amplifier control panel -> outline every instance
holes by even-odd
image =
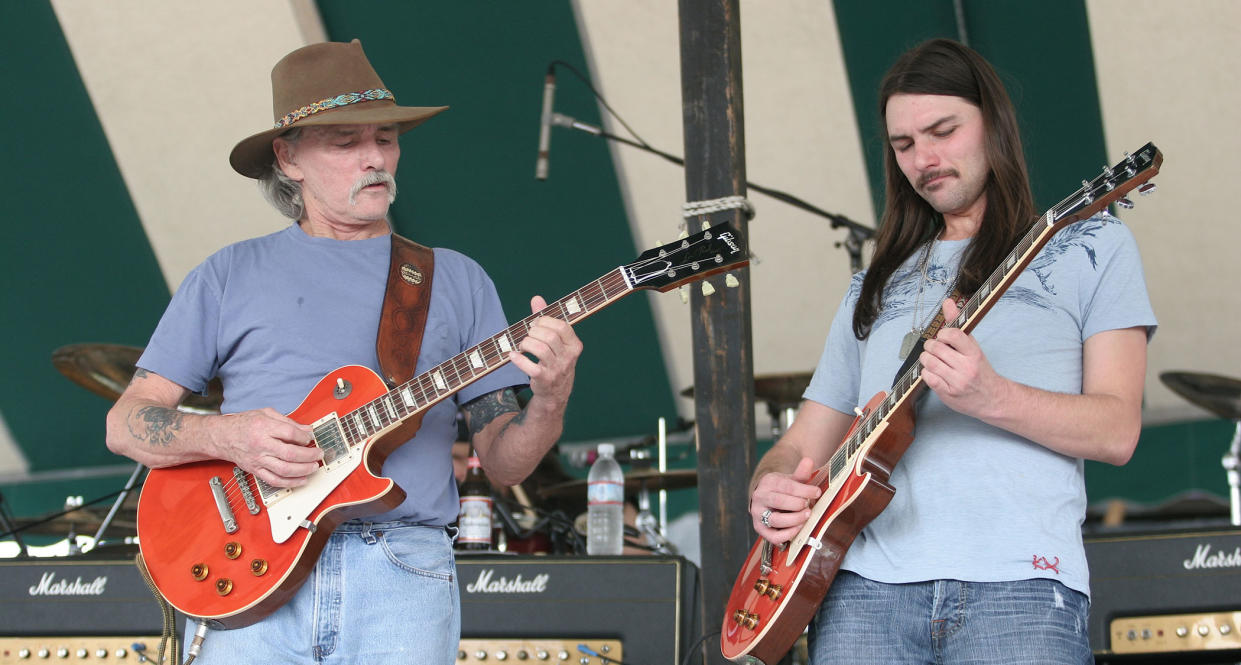
[[[1114,654],[1135,654],[1208,651],[1241,649],[1241,611],[1227,612],[1178,614],[1129,617],[1113,619],[1110,624],[1111,649]]]
[[[503,664],[508,663],[536,665],[605,665],[622,662],[622,645],[619,640],[542,638],[536,639],[504,638],[487,639],[463,638],[459,646],[457,663],[475,665],[498,663]]]
[[[88,637],[59,636],[41,637],[36,636],[0,637],[0,665],[9,665],[22,663],[59,662],[91,663],[100,662],[139,663],[154,663],[157,657],[160,636],[156,635],[138,636],[110,636]],[[165,661],[169,660],[172,651],[170,647],[165,650]]]

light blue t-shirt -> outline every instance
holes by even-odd
[[[985,582],[1048,577],[1089,595],[1089,581],[1080,528],[1087,508],[1082,460],[1061,455],[1030,441],[951,410],[928,389],[916,412],[914,441],[893,471],[891,482],[897,492],[889,505],[856,539],[841,567],[879,582],[900,583],[942,579]],[[1068,226],[1055,235],[972,332],[997,374],[1044,391],[1081,394],[1083,341],[1099,332],[1145,325],[1153,335],[1156,322],[1149,302],[1136,243],[1128,229],[1115,217],[1100,215]],[[878,392],[889,390],[903,359],[899,354],[902,338],[915,327],[914,312],[920,309],[916,327],[925,328],[946,296],[969,240],[935,242],[919,308],[920,250],[896,270],[885,288],[883,306],[866,341],[854,338],[852,318],[864,274],[856,274],[832,324],[823,354],[804,397],[847,414]]]
[[[186,277],[169,305],[137,365],[198,393],[217,375],[224,385],[223,414],[269,407],[285,414],[295,410],[320,378],[343,365],[362,365],[379,373],[376,339],[391,254],[391,235],[355,241],[310,237],[295,223],[282,231],[230,245],[209,257]],[[377,521],[400,520],[429,525],[446,525],[456,520],[459,505],[450,456],[451,443],[457,438],[456,405],[502,388],[527,384],[529,377],[508,363],[427,411],[416,437],[389,455],[382,471],[407,492],[407,499],[393,511],[371,518]],[[430,305],[416,372],[420,374],[508,326],[492,281],[478,264],[458,252],[436,248]]]

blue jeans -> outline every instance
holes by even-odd
[[[397,522],[371,524],[353,521],[341,525],[330,537],[312,573],[291,600],[258,623],[238,629],[209,631],[195,665],[250,663],[299,663],[391,665],[414,663],[454,664],[460,637],[460,605],[451,539],[443,527],[418,526]],[[192,621],[186,626],[186,652],[197,624]]]
[[[887,665],[898,664],[1052,664],[1079,665],[1093,663],[1087,632],[1088,598],[1050,579],[979,583],[944,580],[905,584],[884,584],[841,570],[816,616],[809,631],[809,654],[813,665],[838,663]]]

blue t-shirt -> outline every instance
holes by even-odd
[[[841,567],[880,582],[899,583],[944,579],[985,582],[1048,577],[1089,595],[1089,583],[1080,527],[1087,508],[1082,460],[1061,455],[1023,438],[951,410],[929,389],[916,411],[915,439],[891,474],[896,493],[890,504],[857,538]],[[972,332],[997,374],[1048,392],[1082,393],[1082,346],[1086,339],[1099,332],[1145,325],[1153,335],[1156,322],[1149,302],[1137,247],[1129,230],[1115,217],[1101,215],[1064,227],[1046,245]],[[920,251],[914,253],[893,275],[885,287],[883,306],[866,341],[856,340],[851,323],[864,274],[856,275],[833,321],[823,355],[804,397],[847,414],[889,388],[902,362],[899,351],[904,334],[927,325],[946,296],[969,240],[934,242],[920,305],[918,301]]]
[[[224,386],[223,414],[269,407],[285,414],[295,410],[320,378],[343,365],[362,365],[379,373],[376,339],[391,256],[391,235],[355,241],[310,237],[295,223],[282,231],[233,244],[214,254],[188,274],[174,296],[137,365],[196,392],[203,392],[209,380],[218,375]],[[407,492],[407,499],[393,511],[371,518],[376,521],[398,520],[443,526],[456,520],[459,505],[449,449],[457,437],[456,406],[498,389],[527,384],[529,378],[509,363],[426,411],[416,437],[389,455],[382,471]],[[416,372],[420,374],[508,326],[492,281],[478,264],[458,252],[436,248],[430,305]]]

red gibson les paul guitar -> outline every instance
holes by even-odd
[[[813,617],[833,581],[844,555],[858,533],[885,508],[896,490],[888,482],[893,468],[913,440],[914,404],[923,387],[920,364],[914,361],[888,393],[880,392],[869,401],[826,466],[817,469],[810,482],[819,485],[823,495],[813,504],[811,517],[793,540],[777,548],[761,538],[753,547],[734,584],[723,620],[720,649],[728,660],[749,665],[772,665],[785,655]],[[957,318],[943,325],[971,331],[1054,234],[1071,223],[1085,219],[1117,200],[1123,208],[1133,205],[1124,195],[1138,185],[1142,194],[1155,187],[1146,183],[1158,172],[1163,155],[1149,142],[1134,154],[1108,169],[1040,217],[1007,257],[963,307]]]
[[[289,418],[313,427],[314,443],[324,450],[324,461],[305,486],[292,489],[273,488],[226,461],[199,462],[150,471],[140,496],[137,527],[142,555],[156,587],[172,606],[183,613],[228,628],[251,625],[285,603],[304,582],[333,529],[350,518],[383,512],[400,504],[406,494],[389,479],[378,475],[386,456],[415,434],[424,411],[509,361],[508,352],[520,344],[537,316],[552,316],[574,324],[637,289],[664,290],[749,263],[743,241],[729,225],[719,225],[682,240],[643,253],[635,262],[619,267],[577,291],[390,391],[373,371],[361,366],[344,366],[323,377]]]

